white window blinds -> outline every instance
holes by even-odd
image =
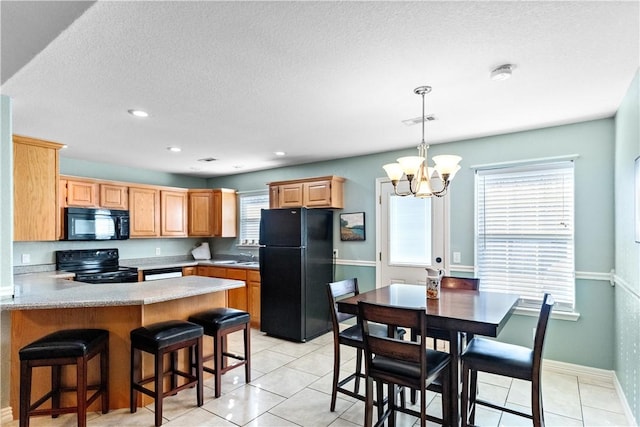
[[[573,311],[575,298],[574,243],[574,169],[572,160],[543,165],[535,165],[476,171],[476,268],[482,289],[500,292],[520,294],[522,306],[540,304],[544,293],[551,293],[556,301],[558,310]]]
[[[259,232],[261,209],[269,209],[269,197],[268,193],[239,194],[240,220],[240,232],[239,241],[240,245],[258,245],[259,237]]]

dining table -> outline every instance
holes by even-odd
[[[462,347],[462,333],[492,337],[497,337],[513,313],[519,300],[519,295],[479,290],[441,289],[438,299],[427,299],[426,294],[426,286],[417,284],[395,283],[337,301],[338,311],[358,315],[358,301],[364,301],[369,303],[412,308],[424,308],[428,327],[449,331],[449,351],[451,355],[450,371],[451,387],[450,404],[452,425],[456,426],[460,425],[460,381],[459,376]]]

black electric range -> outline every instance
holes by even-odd
[[[56,251],[56,269],[75,273],[75,280],[88,283],[105,283],[138,282],[138,272],[136,267],[125,267],[119,266],[119,253],[117,248],[112,249],[67,250],[63,251]]]

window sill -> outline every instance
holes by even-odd
[[[576,321],[580,318],[580,313],[575,312],[559,311],[551,311],[551,317],[552,319],[572,321]],[[520,307],[516,307],[514,314],[526,316],[539,317],[540,310],[538,309]]]

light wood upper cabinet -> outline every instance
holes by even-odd
[[[317,208],[335,208],[339,209],[343,208],[344,204],[343,188],[345,179],[341,177],[332,176],[309,178],[297,180],[274,182],[269,183],[270,193],[270,208],[300,207]]]
[[[222,189],[213,189],[213,232],[215,237],[236,237],[237,233],[237,218],[236,214],[237,210],[237,198],[235,190],[222,188]]]
[[[177,191],[161,190],[161,236],[183,237],[187,237],[187,203],[188,195],[187,190],[181,191]]]
[[[237,228],[236,207],[236,191],[231,189],[211,189],[213,190],[202,189],[202,190],[189,190],[189,209],[188,220],[189,236],[212,237],[235,237]]]
[[[14,241],[40,241],[57,240],[60,229],[59,225],[58,202],[59,150],[62,144],[14,135],[13,140],[14,192]]]
[[[190,190],[188,194],[189,201],[188,210],[188,232],[189,236],[194,236],[206,237],[213,236],[213,194],[212,190]]]
[[[96,182],[88,181],[80,181],[68,179],[66,181],[66,193],[65,206],[92,207],[99,207],[98,192],[98,185]]]
[[[100,206],[106,208],[112,209],[127,210],[128,208],[128,187],[123,185],[101,183],[99,184],[100,194]]]
[[[130,234],[130,237],[160,237],[160,191],[152,188],[138,187],[129,187]]]

